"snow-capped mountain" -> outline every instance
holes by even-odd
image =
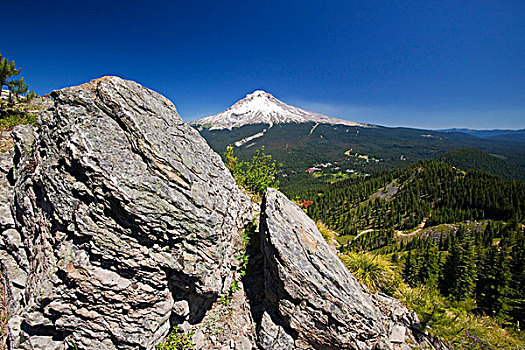
[[[218,114],[200,119],[191,123],[193,125],[204,125],[209,126],[211,130],[230,129],[240,127],[251,124],[268,124],[270,128],[275,124],[294,123],[305,123],[310,122],[330,124],[341,124],[349,126],[367,126],[367,125],[351,121],[334,118],[301,109],[287,104],[279,100],[272,95],[262,90],[257,90],[236,103],[225,111]]]

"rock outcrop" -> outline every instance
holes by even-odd
[[[13,194],[12,177],[14,150],[12,147],[8,152],[0,153],[0,269],[0,301],[2,317],[6,317],[9,310],[10,331],[8,325],[2,322],[0,332],[0,349],[2,349],[2,344],[7,344],[10,333],[18,333],[20,330],[21,321],[19,313],[23,300],[23,293],[27,279],[27,272],[29,269],[27,256],[20,235],[15,226],[15,221],[11,213],[10,202],[9,200]]]
[[[265,350],[276,349],[299,350],[307,349],[324,350],[349,349],[363,350],[376,349],[408,350],[414,348],[436,349],[445,350],[450,349],[437,338],[422,330],[416,314],[410,311],[394,298],[384,295],[367,293],[343,264],[332,247],[325,241],[315,224],[300,208],[275,189],[268,189],[262,203],[261,214],[261,253],[264,259],[264,294],[266,307],[258,319],[258,335],[259,347]]]
[[[4,240],[12,242],[12,253],[22,244],[25,249],[14,260],[27,275],[21,309],[11,312],[22,320],[11,318],[12,348],[62,349],[67,346],[88,349],[150,349],[164,337],[172,326],[184,319],[190,323],[198,323],[219,295],[229,291],[235,264],[233,249],[243,228],[250,219],[250,200],[239,189],[218,155],[212,151],[196,131],[182,122],[172,103],[162,96],[135,83],[109,76],[80,86],[54,92],[55,108],[41,115],[37,132],[30,127],[19,128],[14,132],[17,145],[13,210],[16,218],[16,229]],[[10,272],[6,276],[14,285]],[[180,315],[180,308],[188,310]]]
[[[173,326],[192,333],[196,349],[216,350],[407,349],[409,343],[439,349],[439,342],[418,331],[416,317],[394,299],[367,294],[323,239],[312,220],[277,190],[269,189],[262,203],[259,230],[253,233],[247,250],[249,257],[247,272],[238,266],[246,256],[241,251],[241,232],[253,218],[253,204],[239,188],[220,158],[194,129],[183,123],[172,103],[158,94],[135,83],[114,76],[53,92],[54,105],[39,115],[38,127],[21,126],[12,131],[16,149],[0,154],[0,274],[8,316],[8,349],[152,349],[165,338]]]
[[[261,218],[262,248],[265,259],[265,274],[266,298],[271,307],[263,318],[263,326],[260,331],[261,337],[270,340],[264,342],[263,347],[268,350],[276,348],[269,335],[279,333],[279,337],[274,336],[275,341],[287,342],[287,349],[360,349],[387,348],[385,336],[386,332],[380,320],[379,312],[357,281],[342,263],[323,238],[312,220],[298,207],[277,190],[269,189],[264,199]],[[269,329],[264,324],[271,325],[272,321],[276,324]],[[294,339],[294,345],[288,341]],[[278,326],[283,330],[277,331]]]
[[[415,347],[421,349],[449,350],[451,347],[442,342],[439,338],[431,335],[423,328],[416,313],[407,309],[401,302],[394,298],[380,293],[371,295],[374,304],[381,310],[382,321],[387,331],[392,349],[397,350],[409,350]]]

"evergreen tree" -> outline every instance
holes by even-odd
[[[476,295],[478,307],[487,314],[492,316],[497,315],[503,319],[508,309],[508,299],[510,275],[509,263],[506,252],[499,250],[497,246],[491,246],[484,250],[484,255],[480,262],[480,270],[479,277],[476,288]]]
[[[510,296],[509,305],[509,312],[510,318],[514,321],[519,321],[522,326],[525,324],[525,233],[523,227],[518,233],[515,241],[511,249],[511,255],[510,270],[512,274],[509,286],[509,292]]]
[[[412,250],[409,250],[406,260],[404,270],[403,272],[405,280],[411,285],[413,284],[414,275],[414,271],[412,257]]]
[[[28,86],[24,81],[23,77],[17,79],[13,79],[20,75],[21,68],[16,68],[15,62],[14,60],[10,61],[4,57],[3,58],[0,52],[0,89],[3,89],[4,86],[7,86],[10,92],[10,101],[12,98],[12,94],[18,95],[26,93],[28,90]]]
[[[443,275],[447,281],[445,293],[451,295],[457,300],[464,300],[472,297],[475,288],[476,276],[476,257],[474,241],[471,233],[462,226],[461,226],[456,234],[456,238],[447,260],[446,268]]]
[[[427,247],[425,251],[423,262],[422,277],[422,281],[430,287],[433,288],[437,287],[439,278],[440,270],[440,264],[439,259],[438,248],[433,242],[429,240]]]

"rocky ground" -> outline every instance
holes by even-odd
[[[53,92],[54,106],[40,114],[37,125],[16,127],[12,134],[16,148],[0,154],[0,267],[6,282],[8,305],[8,349],[153,349],[176,325],[192,336],[197,349],[405,349],[417,347],[445,348],[440,342],[419,330],[417,317],[392,298],[367,293],[342,264],[306,214],[277,190],[269,189],[256,213],[250,200],[237,186],[220,158],[193,128],[183,123],[172,103],[160,95],[135,83],[114,76]],[[245,276],[239,267],[239,252],[244,249],[240,236],[247,224],[258,217],[260,221],[259,229],[253,233],[246,251],[249,256]]]

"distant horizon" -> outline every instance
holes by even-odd
[[[477,128],[461,126],[426,127],[421,126],[405,125],[382,124],[379,122],[372,122],[367,120],[330,114],[330,112],[325,110],[335,109],[333,107],[323,103],[310,103],[296,99],[295,99],[298,103],[291,102],[291,103],[277,96],[268,89],[254,88],[256,89],[249,89],[246,93],[226,107],[211,114],[205,114],[195,117],[189,117],[182,115],[181,116],[185,122],[191,122],[210,116],[218,114],[229,108],[242,99],[247,95],[259,90],[265,91],[285,103],[308,111],[317,113],[339,119],[380,126],[396,128],[409,128],[438,131],[441,130],[453,129],[484,130],[503,130],[516,131],[525,130],[525,122],[523,127],[511,128],[491,127],[493,128]],[[385,109],[383,113],[387,114],[389,112]],[[180,108],[176,105],[178,112]],[[321,107],[320,109],[315,107]],[[304,107],[305,105],[309,107]]]
[[[525,130],[525,124],[523,127],[511,128],[494,127],[492,128],[477,128],[465,126],[457,126],[429,127],[406,125],[381,124],[380,122],[372,122],[367,120],[347,118],[337,115],[333,115],[306,107],[283,101],[268,90],[258,89],[254,89],[247,93],[246,95],[258,90],[262,90],[271,94],[283,102],[308,111],[325,115],[329,117],[356,122],[364,124],[393,128],[409,128],[426,130],[439,131],[454,129],[460,129],[482,131],[518,131]],[[167,96],[166,97],[174,104],[179,114],[184,121],[184,122],[188,123],[210,116],[220,113],[227,109],[240,100],[237,100],[223,109],[211,114],[205,114],[195,117],[186,117],[182,115],[177,105]],[[55,90],[59,90],[63,88],[69,87],[68,85],[63,87],[54,89],[42,94],[37,94],[40,96],[46,95]],[[79,85],[86,82],[102,77],[102,76],[94,78],[78,84],[70,85],[71,86]],[[317,103],[310,104],[313,106],[319,105]]]
[[[395,2],[387,0],[368,2],[353,0],[324,3],[311,0],[298,1],[232,2],[131,1],[124,4],[114,1],[67,2],[63,0],[52,0],[45,2],[6,2],[2,7],[3,28],[16,28],[16,33],[3,36],[0,51],[4,57],[15,61],[30,88],[40,95],[55,89],[80,84],[101,76],[114,75],[138,82],[172,100],[185,121],[193,120],[223,111],[250,90],[263,89],[289,104],[333,117],[384,126],[430,129],[457,128],[486,129],[525,129],[525,1],[515,0]]]

